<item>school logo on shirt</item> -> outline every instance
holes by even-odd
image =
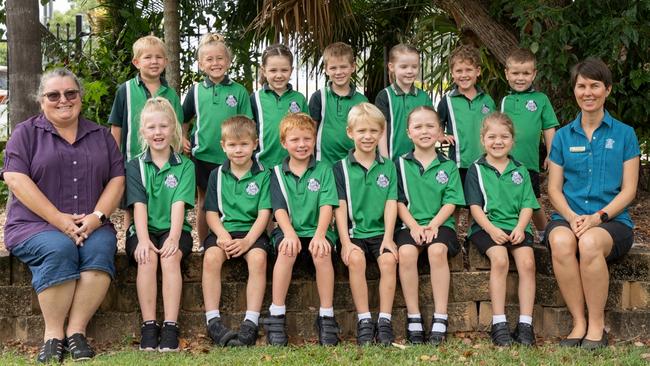
[[[437,172],[436,177],[437,182],[441,184],[446,184],[448,181],[448,177],[447,173],[443,170],[441,170]]]
[[[535,101],[533,100],[528,100],[526,103],[526,109],[532,112],[536,111],[537,109],[537,105]]]
[[[321,186],[320,187],[320,183],[317,179],[313,178],[310,178],[312,179],[309,179],[307,187],[310,191],[315,192],[319,191]]]
[[[256,182],[252,182],[247,185],[246,190],[245,190],[248,195],[253,196],[254,196],[259,193],[260,190],[259,187]]]
[[[297,113],[301,110],[298,104],[294,101],[293,100],[290,104],[289,108],[289,112],[293,113]]]
[[[235,96],[233,95],[229,95],[226,99],[226,103],[229,107],[233,107],[237,106],[238,102]]]
[[[173,174],[169,174],[166,178],[164,183],[166,187],[172,189],[178,186],[178,180]]]
[[[490,107],[485,104],[484,103],[481,109],[481,113],[484,114],[488,114],[490,111]]]
[[[523,182],[523,178],[521,174],[517,171],[514,171],[512,174],[512,182],[518,185],[522,184]]]
[[[384,188],[388,187],[388,186],[390,182],[388,178],[384,174],[380,174],[378,177],[376,182],[379,187]]]
[[[605,148],[608,149],[613,149],[615,141],[614,139],[608,138],[607,138],[605,142]]]

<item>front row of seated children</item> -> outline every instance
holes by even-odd
[[[357,341],[360,345],[375,343],[389,345],[395,340],[391,319],[398,269],[407,308],[407,341],[438,345],[445,340],[448,322],[447,307],[450,284],[448,259],[460,252],[453,215],[456,206],[468,204],[475,221],[468,238],[491,260],[490,291],[493,314],[492,339],[496,345],[535,344],[532,321],[535,284],[530,217],[538,207],[526,168],[509,157],[515,135],[512,123],[505,114],[495,112],[484,119],[480,135],[485,154],[468,169],[464,196],[457,165],[436,150],[435,145],[444,132],[437,115],[431,106],[416,107],[408,116],[405,128],[415,148],[392,162],[378,154],[378,146],[387,125],[382,112],[372,104],[360,103],[350,110],[346,132],[355,148],[332,166],[315,160],[316,124],[306,113],[288,114],[279,127],[280,140],[288,155],[281,164],[265,169],[253,156],[258,144],[255,122],[244,116],[231,117],[222,124],[220,144],[228,159],[210,173],[204,208],[211,233],[203,243],[204,250],[202,283],[208,336],[220,346],[247,346],[256,344],[260,322],[264,326],[268,344],[287,345],[285,302],[294,264],[298,261],[313,263],[321,305],[315,323],[320,345],[337,345],[339,328],[333,313],[334,275],[332,260],[337,251],[336,234],[331,225],[334,216],[340,244],[340,256],[348,268],[351,293],[358,314]],[[181,263],[190,252],[192,242],[186,213],[194,203],[195,183],[193,163],[178,152],[182,149],[180,127],[170,103],[162,98],[151,98],[143,108],[139,133],[146,150],[127,164],[127,204],[134,209],[134,222],[127,234],[127,252],[137,265],[137,291],[143,318],[140,350],[175,351],[179,348],[177,320],[182,286]],[[221,271],[224,261],[242,257],[247,263],[249,275],[246,291],[247,311],[238,331],[229,330],[221,321],[220,300],[222,286]],[[428,337],[418,303],[418,256],[425,251],[430,264],[435,309]],[[504,313],[509,251],[514,258],[518,269],[521,316],[512,337]],[[380,268],[378,320],[371,318],[365,273],[367,260],[376,260]],[[259,322],[266,283],[266,267],[270,253],[278,255],[273,270],[271,315]],[[162,270],[164,316],[162,328],[156,320],[156,272],[159,264]],[[266,233],[272,213],[277,223],[270,236]]]

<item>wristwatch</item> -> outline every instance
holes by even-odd
[[[106,215],[101,212],[102,211],[97,210],[92,213],[99,218],[101,224],[102,224],[106,223],[107,219]]]
[[[604,210],[600,210],[596,212],[599,214],[601,222],[604,223],[608,221],[609,221],[609,217],[607,213],[608,212],[602,211]]]

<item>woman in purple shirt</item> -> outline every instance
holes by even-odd
[[[7,144],[2,175],[13,195],[9,205],[5,230],[5,245],[12,254],[31,268],[32,284],[36,292],[45,323],[44,343],[38,356],[38,362],[62,361],[65,345],[75,360],[88,359],[95,355],[85,339],[86,326],[104,298],[111,280],[115,275],[114,258],[116,247],[115,231],[107,217],[113,212],[124,190],[124,171],[123,160],[114,140],[107,129],[81,117],[81,86],[76,76],[65,68],[44,73],[36,96],[43,113],[30,118],[16,126]],[[67,317],[68,321],[66,330],[63,325]]]

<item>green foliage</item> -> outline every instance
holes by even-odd
[[[7,65],[8,60],[7,57],[7,43],[3,42],[0,42],[0,65]]]

